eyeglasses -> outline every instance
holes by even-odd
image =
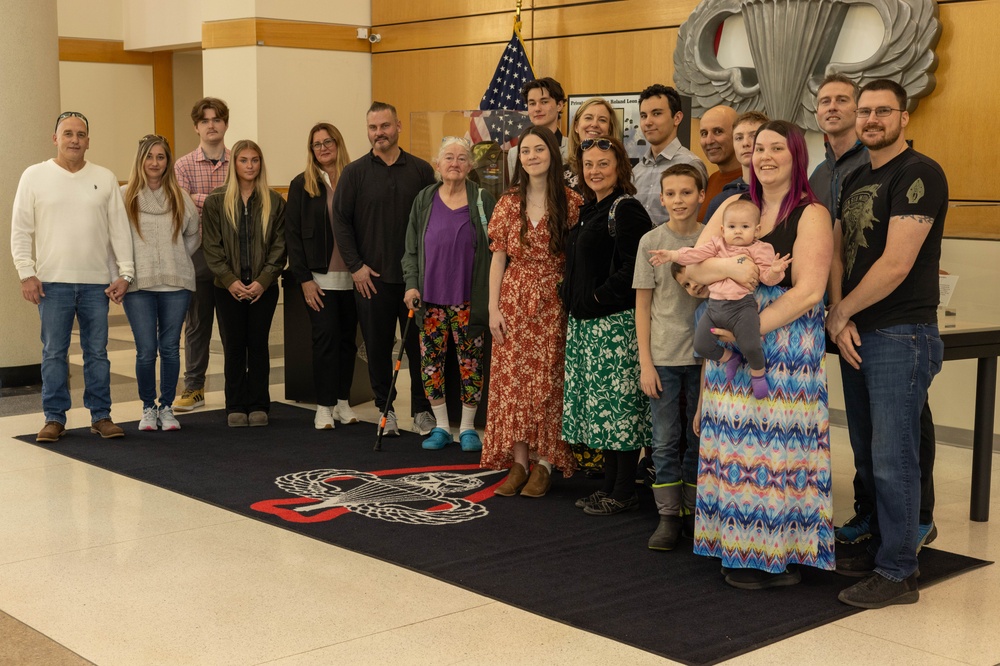
[[[139,144],[140,146],[148,141],[157,141],[165,143],[168,143],[166,138],[160,135],[154,134],[147,134],[139,139]]]
[[[612,148],[612,142],[608,139],[587,139],[582,141],[580,145],[582,150],[584,151],[588,150],[596,145],[601,151],[610,151]]]
[[[882,107],[870,108],[858,108],[855,113],[860,118],[867,118],[874,112],[875,116],[882,118],[889,116],[892,112],[901,112],[905,109],[896,109],[891,107],[881,106]]]
[[[313,151],[318,151],[324,148],[328,149],[336,145],[336,141],[332,138],[327,138],[321,142],[319,141],[312,143],[311,147]]]
[[[55,124],[55,129],[57,130],[60,123],[64,120],[68,118],[75,117],[80,119],[84,122],[86,127],[89,133],[89,122],[85,116],[81,113],[73,111],[68,111],[62,113],[59,115]]]

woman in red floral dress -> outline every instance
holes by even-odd
[[[518,156],[511,188],[498,202],[488,227],[493,255],[490,276],[489,313],[493,344],[487,420],[481,468],[510,469],[508,477],[495,493],[506,497],[519,493],[531,497],[542,497],[550,487],[552,467],[569,477],[578,466],[569,446],[561,437],[563,376],[567,316],[557,290],[565,267],[564,247],[567,230],[577,223],[582,198],[563,184],[563,166],[555,135],[546,128],[532,126],[523,131],[518,142]],[[531,461],[535,462],[529,478],[528,469]]]

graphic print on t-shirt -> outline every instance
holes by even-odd
[[[851,193],[842,205],[842,222],[844,226],[845,242],[845,264],[846,276],[850,276],[857,254],[858,248],[868,248],[869,244],[864,231],[873,228],[878,221],[874,214],[874,201],[882,184],[874,184],[859,188]]]

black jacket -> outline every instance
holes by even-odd
[[[609,231],[608,216],[613,203],[624,191],[617,189],[601,201],[589,201],[580,208],[580,223],[570,231],[567,241],[566,254],[567,261],[563,289],[563,297],[570,315],[578,319],[591,319],[635,308],[635,293],[632,287],[634,269],[639,241],[644,234],[653,228],[647,211],[638,200],[633,198],[624,198],[616,208],[616,237],[612,237]]]
[[[312,273],[327,274],[335,242],[327,210],[325,185],[320,183],[323,188],[318,196],[312,197],[305,189],[304,173],[295,177],[289,186],[285,214],[285,233],[288,258],[288,269],[300,284],[314,279]]]

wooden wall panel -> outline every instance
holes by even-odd
[[[152,65],[153,61],[152,54],[146,52],[132,51],[124,51],[123,41],[68,38],[59,38],[59,61],[123,64]]]
[[[533,14],[533,34],[536,40],[570,35],[597,34],[667,27],[679,27],[698,4],[698,0],[673,0],[669,2],[651,2],[647,0],[618,0],[614,2],[597,3],[575,6],[558,7],[547,9],[536,9]]]
[[[946,237],[976,239],[1000,239],[1000,202],[985,203],[961,202],[953,200],[948,211],[944,233]]]
[[[994,116],[1000,105],[1000,68],[996,64],[996,55],[989,46],[996,37],[995,23],[1000,15],[1000,0],[944,4],[939,9],[943,30],[936,51],[939,57],[936,90],[921,101],[906,131],[907,137],[913,140],[915,148],[939,162],[948,177],[950,196],[956,200],[985,200],[1000,201],[1000,180],[990,176],[995,173],[997,153],[995,140],[989,147],[981,143],[993,134]],[[973,118],[980,121],[972,125],[962,121]]]
[[[260,46],[359,52],[371,52],[369,41],[357,38],[355,26],[327,24],[255,18],[202,23],[202,45],[205,49],[247,46]]]
[[[412,52],[372,54],[372,93],[374,99],[394,104],[404,125],[400,140],[403,147],[410,147],[409,124],[411,111],[477,109],[503,50],[500,44],[483,45]]]
[[[508,13],[512,18],[517,0],[420,0],[416,2],[402,2],[398,0],[371,0],[372,25],[377,26],[464,16],[475,16],[494,13]],[[522,0],[522,10],[531,8],[533,0]]]
[[[155,133],[166,138],[171,148],[177,148],[174,139],[174,106],[173,83],[173,53],[168,51],[153,53],[152,71],[153,79],[154,123]]]
[[[397,25],[374,25],[371,32],[380,34],[382,39],[379,43],[372,45],[372,52],[377,53],[495,43],[506,43],[512,37],[513,19],[511,13],[467,17],[453,18]],[[526,40],[531,38],[530,12],[522,11],[522,38]]]

